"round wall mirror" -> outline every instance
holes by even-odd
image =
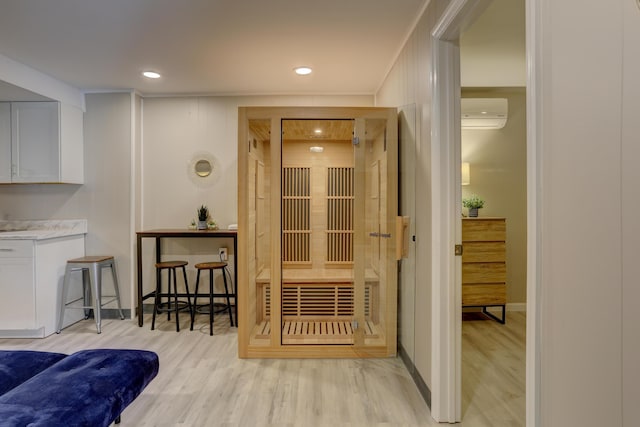
[[[219,162],[213,154],[205,151],[201,151],[193,154],[190,161],[186,165],[186,171],[190,181],[199,188],[206,188],[210,187],[216,183],[220,177],[222,169]]]
[[[210,175],[212,171],[212,165],[210,161],[205,159],[199,159],[195,164],[194,169],[196,174],[200,177],[206,177]]]

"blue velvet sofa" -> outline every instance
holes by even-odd
[[[57,353],[26,351],[0,351],[0,425],[5,426],[45,426],[50,427],[63,426],[68,427],[75,426],[106,427],[114,422],[118,423],[122,412],[142,391],[158,373],[159,361],[157,354],[149,351],[118,349],[98,349],[81,351],[68,355]]]

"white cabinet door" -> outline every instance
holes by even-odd
[[[59,126],[59,102],[13,102],[11,106],[11,115],[13,182],[59,182],[60,151],[59,146],[60,137]]]
[[[6,258],[0,257],[0,330],[25,329],[32,329],[36,327],[36,315],[34,281],[33,266],[33,258]]]
[[[8,102],[0,102],[0,183],[11,183],[11,104]]]

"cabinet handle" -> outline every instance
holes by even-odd
[[[0,248],[0,252],[13,252],[16,250],[9,248]]]

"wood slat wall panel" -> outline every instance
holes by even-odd
[[[328,263],[353,263],[353,218],[354,196],[353,187],[354,171],[354,167],[329,167],[327,170],[327,250],[326,259]]]
[[[311,224],[310,220],[311,214],[311,169],[307,167],[282,167],[282,176],[282,259],[283,263],[311,263]]]

